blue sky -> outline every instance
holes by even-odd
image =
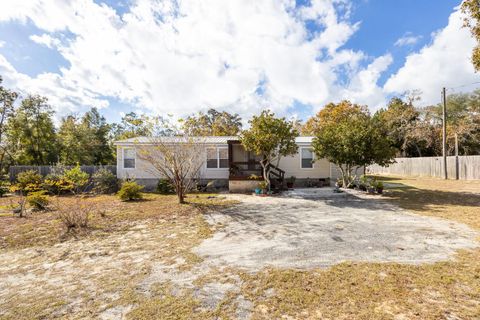
[[[377,56],[389,51],[394,57],[394,61],[381,79],[382,84],[388,76],[402,67],[408,54],[430,43],[432,39],[431,34],[447,25],[449,16],[459,4],[459,0],[444,0],[440,1],[424,0],[403,0],[399,1],[391,0],[360,0],[355,3],[351,20],[361,21],[361,27],[347,43],[346,47],[364,51],[373,56]],[[396,41],[409,33],[415,37],[420,37],[414,45],[395,46]]]
[[[46,95],[60,117],[71,112],[83,112],[91,106],[98,106],[109,121],[118,121],[123,113],[132,111],[159,114],[172,113],[180,117],[212,107],[238,113],[246,118],[267,107],[282,115],[307,118],[328,102],[346,99],[368,105],[373,111],[384,105],[391,96],[419,88],[424,94],[423,104],[436,103],[436,93],[441,87],[458,85],[479,79],[471,67],[468,55],[474,43],[466,30],[459,27],[460,13],[454,10],[460,1],[410,0],[298,1],[296,6],[269,0],[254,2],[231,1],[228,5],[216,0],[186,0],[180,3],[168,0],[91,1],[85,6],[75,0],[70,4],[51,0],[41,13],[36,8],[38,0],[31,0],[31,8],[19,7],[17,1],[8,0],[0,17],[0,72],[6,85],[25,93],[32,92]]]

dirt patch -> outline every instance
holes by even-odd
[[[331,188],[302,190],[280,197],[231,196],[233,199],[240,200],[241,204],[216,214],[210,215],[208,220],[212,224],[222,223],[226,226],[211,238],[205,240],[193,251],[215,265],[227,265],[258,271],[265,267],[307,269],[332,266],[344,261],[375,262],[393,262],[414,264],[427,263],[448,259],[459,249],[472,248],[479,246],[475,239],[479,234],[462,224],[440,219],[412,214],[384,200],[379,196],[365,196],[357,192],[334,194]]]

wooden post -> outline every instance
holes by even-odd
[[[444,87],[442,91],[443,99],[443,118],[442,116],[443,122],[442,138],[443,154],[443,159],[444,175],[444,179],[448,179],[447,164],[447,160],[446,133],[447,135],[446,129],[446,125],[447,113],[446,106],[447,108],[446,92],[446,88]]]
[[[458,135],[459,134],[455,133],[455,170],[456,180],[459,180],[459,160],[458,139]]]

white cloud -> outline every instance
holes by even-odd
[[[57,73],[45,73],[32,78],[17,71],[0,55],[0,72],[19,88],[48,95],[62,113],[83,106],[108,106],[103,96],[113,97],[133,104],[132,108],[144,108],[157,113],[171,113],[182,115],[210,107],[232,110],[246,116],[257,113],[260,108],[267,107],[284,114],[294,101],[310,105],[317,109],[333,99],[351,98],[360,103],[381,104],[381,89],[376,84],[380,75],[391,62],[391,55],[382,56],[365,68],[361,68],[361,62],[368,58],[360,51],[345,50],[341,48],[359,27],[358,23],[348,22],[350,0],[312,0],[311,5],[297,9],[293,0],[265,0],[261,1],[225,0],[139,0],[133,1],[129,11],[121,16],[105,4],[97,4],[90,0],[34,0],[26,1],[8,0],[0,14],[0,21],[32,21],[44,34],[31,36],[31,40],[57,50],[70,65]],[[314,20],[322,30],[311,36],[305,26],[307,20]],[[57,35],[67,32],[74,35],[67,41],[59,41]],[[349,84],[346,89],[339,86],[339,78]]]
[[[412,35],[411,33],[407,32],[407,33],[397,40],[394,45],[399,47],[404,46],[410,46],[416,44],[422,37],[421,35],[417,36]]]
[[[59,46],[61,41],[47,34],[43,34],[41,35],[32,35],[28,38],[34,42],[38,44],[44,45],[49,48],[53,48]]]
[[[347,99],[355,103],[363,104],[367,104],[374,110],[378,109],[386,104],[385,95],[382,88],[377,85],[379,79],[381,75],[390,65],[393,61],[393,57],[389,54],[377,58],[363,70],[354,75],[350,82],[346,87],[339,90],[339,96],[343,99]]]
[[[34,78],[16,71],[12,65],[8,62],[4,56],[0,54],[0,74],[4,76],[4,85],[9,88],[22,88],[23,93],[40,94],[49,97],[49,102],[59,114],[61,116],[73,112],[77,112],[79,107],[84,106],[95,106],[99,108],[103,108],[108,107],[108,100],[100,99],[95,94],[82,88],[77,87],[75,83],[69,82],[64,78],[57,74],[53,73],[43,73]]]
[[[480,80],[469,61],[474,42],[467,29],[462,28],[461,14],[457,11],[451,14],[448,26],[434,34],[431,44],[408,56],[403,67],[390,77],[382,89],[377,83],[394,59],[389,54],[378,57],[369,57],[361,51],[348,50],[341,48],[359,28],[360,23],[349,22],[350,0],[312,0],[310,5],[297,9],[293,0],[262,0],[249,2],[242,0],[138,0],[132,1],[129,11],[121,16],[105,4],[98,4],[90,0],[3,0],[0,21],[32,22],[45,33],[30,36],[32,41],[58,51],[70,65],[55,73],[45,73],[32,77],[19,72],[0,54],[0,71],[6,83],[18,90],[46,95],[61,114],[89,106],[108,107],[108,102],[104,97],[112,97],[132,104],[132,109],[142,108],[151,112],[183,115],[211,107],[231,110],[247,117],[265,107],[284,114],[295,101],[318,108],[328,102],[347,99],[376,108],[385,104],[385,96],[419,88],[423,93],[424,103],[437,103],[441,86],[455,86]],[[407,33],[394,44],[399,46],[416,44],[420,37]],[[316,23],[321,31],[311,35],[304,25],[307,21]],[[374,60],[366,67],[361,67],[368,58]]]
[[[406,59],[405,65],[389,78],[384,87],[386,93],[394,93],[398,94],[408,90],[414,90],[418,89],[422,91],[422,103],[427,104],[434,104],[440,102],[440,94],[442,87],[454,87],[465,84],[475,82],[480,80],[480,76],[475,73],[470,59],[471,51],[475,44],[475,40],[471,36],[468,29],[462,27],[463,23],[461,11],[457,10],[450,15],[448,25],[443,29],[435,33],[431,44],[423,48],[418,52],[410,54]]]
[[[6,43],[5,41],[0,40],[0,48],[4,47]]]

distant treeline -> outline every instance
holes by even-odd
[[[72,114],[62,118],[58,127],[54,125],[53,119],[54,111],[44,96],[32,95],[21,98],[18,93],[1,86],[2,79],[0,75],[0,173],[5,174],[11,165],[49,165],[54,164],[73,165],[78,163],[84,165],[102,165],[115,163],[114,141],[139,136],[147,136],[157,134],[162,117],[141,115],[132,112],[125,115],[119,123],[108,123],[95,107],[82,115]],[[398,154],[405,157],[436,156],[441,154],[441,105],[417,108],[414,103],[420,98],[418,94],[410,94],[403,97],[394,97],[386,107],[376,112],[372,117],[386,126],[391,143],[398,150]],[[469,155],[480,154],[480,89],[471,93],[452,94],[448,98],[448,153],[453,154],[455,133],[458,137],[460,155]],[[238,135],[242,129],[242,120],[239,115],[210,109],[206,113],[200,112],[181,121],[182,130],[189,135]],[[314,115],[304,123],[296,122],[297,130],[304,135],[314,135],[318,121],[318,115]]]

